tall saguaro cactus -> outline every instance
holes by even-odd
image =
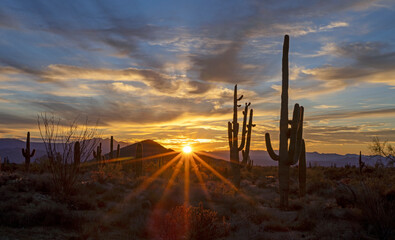
[[[228,136],[230,151],[230,163],[233,177],[232,181],[235,186],[238,187],[240,186],[241,177],[240,170],[241,166],[239,159],[239,152],[243,150],[246,142],[247,126],[246,121],[247,123],[248,107],[250,106],[250,102],[245,104],[245,108],[243,112],[243,122],[241,136],[241,141],[239,146],[238,140],[239,124],[237,121],[238,109],[242,105],[238,105],[238,101],[242,101],[243,95],[239,97],[237,95],[237,83],[234,88],[234,94],[233,103],[234,101],[233,110],[233,121],[228,123]],[[252,124],[252,110],[251,112],[250,118],[251,124],[248,129],[251,129],[253,125]],[[248,156],[249,148],[248,144],[248,149],[246,157]],[[251,132],[250,135],[251,137]]]
[[[265,137],[267,150],[271,158],[276,161],[279,161],[279,174],[280,206],[283,207],[288,207],[289,177],[289,169],[290,165],[296,164],[301,156],[302,148],[304,146],[302,137],[303,133],[303,122],[304,108],[295,103],[292,120],[288,120],[288,94],[289,76],[288,63],[289,41],[289,36],[285,35],[284,39],[282,63],[282,84],[281,103],[280,126],[280,139],[279,156],[273,150],[270,139],[270,134],[266,132]],[[288,139],[290,139],[289,144],[289,149],[288,146]],[[289,129],[288,125],[292,125]]]
[[[27,132],[26,149],[23,149],[22,147],[22,153],[25,159],[25,169],[28,173],[29,170],[30,162],[31,157],[33,157],[35,153],[35,149],[34,148],[32,152],[30,152],[30,132]]]
[[[135,166],[136,176],[142,176],[142,160],[138,160],[141,159],[143,156],[143,147],[142,143],[138,143],[136,147],[136,161]]]

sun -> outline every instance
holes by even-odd
[[[191,153],[192,152],[192,148],[190,146],[186,146],[183,148],[183,152],[186,153]]]

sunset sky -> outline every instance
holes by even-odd
[[[229,1],[149,1],[27,1],[2,0],[0,11],[0,138],[24,138],[29,130],[34,141],[38,141],[37,114],[49,111],[69,121],[78,116],[88,117],[93,124],[98,118],[102,137],[114,136],[116,140],[132,142],[151,138],[168,147],[179,149],[187,143],[201,150],[228,150],[227,123],[232,117],[233,86],[237,83],[245,101],[250,101],[254,112],[255,127],[252,134],[252,150],[265,149],[264,132],[270,132],[277,150],[280,103],[282,40],[285,33],[290,35],[290,112],[295,102],[305,106],[305,123],[304,134],[308,152],[337,153],[368,153],[367,146],[374,136],[395,143],[395,1],[350,0],[264,1],[251,0]]]

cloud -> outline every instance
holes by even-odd
[[[30,118],[25,115],[26,116],[19,116],[17,115],[0,112],[0,117],[1,121],[0,124],[5,125],[3,126],[14,125],[27,125],[36,124],[37,122],[36,118]]]
[[[237,57],[237,55],[240,50],[241,46],[241,42],[234,42],[227,47],[222,53],[208,56],[192,56],[192,62],[200,73],[199,78],[205,81],[212,82],[223,82],[234,83],[246,81],[241,77],[238,71],[240,67]]]
[[[314,108],[321,109],[327,109],[334,108],[338,108],[341,106],[333,105],[317,105],[319,106],[314,106]]]
[[[352,85],[362,81],[364,82],[383,83],[391,86],[395,86],[395,52],[391,51],[385,51],[388,47],[387,45],[381,42],[352,42],[338,45],[326,45],[324,52],[338,57],[347,59],[352,62],[344,66],[335,66],[327,65],[315,68],[302,70],[303,73],[307,75],[307,77],[318,80],[329,81],[338,81],[342,82],[342,85]]]
[[[331,23],[325,26],[319,27],[319,30],[322,31],[330,30],[335,28],[342,27],[348,27],[349,25],[349,23],[345,22],[331,22]]]
[[[391,116],[395,116],[395,108],[383,108],[381,109],[357,110],[348,110],[350,111],[342,110],[334,111],[323,114],[311,115],[306,116],[306,120],[309,121],[325,120],[332,119],[356,118],[363,117],[373,117],[378,118],[376,117]]]

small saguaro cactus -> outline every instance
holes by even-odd
[[[120,144],[117,145],[117,149],[116,158],[119,159],[120,157]]]
[[[289,76],[288,63],[289,41],[289,36],[285,34],[283,47],[282,70],[282,83],[281,104],[280,127],[280,139],[279,156],[272,149],[269,132],[265,134],[265,139],[268,153],[272,159],[279,162],[279,175],[280,207],[287,208],[288,206],[289,178],[289,170],[290,166],[296,164],[300,158],[302,149],[303,121],[304,108],[295,103],[292,120],[288,120],[288,94]],[[290,139],[289,144],[289,149],[288,146],[288,139]],[[288,127],[289,123],[292,127]]]
[[[143,157],[143,147],[142,143],[138,143],[136,147],[136,159],[135,167],[136,175],[137,177],[142,176],[142,160],[137,160],[140,159]]]
[[[365,167],[365,162],[362,161],[362,157],[361,152],[360,150],[359,161],[359,169],[361,176],[363,172],[363,168]]]
[[[74,167],[77,168],[79,167],[81,160],[81,153],[80,142],[78,141],[74,143]]]
[[[100,143],[98,147],[97,145],[97,149],[96,153],[93,149],[93,155],[97,162],[100,163],[101,163],[102,159],[102,144]]]
[[[30,152],[30,132],[27,132],[26,149],[23,149],[22,147],[22,153],[25,159],[25,169],[28,173],[29,170],[30,162],[31,157],[33,157],[35,153],[35,149],[34,148],[32,152]]]
[[[241,166],[239,159],[239,152],[243,150],[245,146],[247,130],[247,126],[246,121],[247,123],[248,108],[250,105],[250,103],[245,103],[245,108],[243,112],[244,117],[243,118],[243,123],[241,135],[241,141],[240,146],[238,142],[238,137],[239,125],[237,117],[238,109],[236,109],[242,105],[238,105],[238,101],[242,101],[243,95],[237,98],[237,83],[234,88],[233,109],[233,121],[228,123],[228,136],[230,151],[230,164],[233,177],[232,181],[235,186],[238,187],[240,186],[241,177],[240,170]],[[250,118],[252,122],[252,115]]]

